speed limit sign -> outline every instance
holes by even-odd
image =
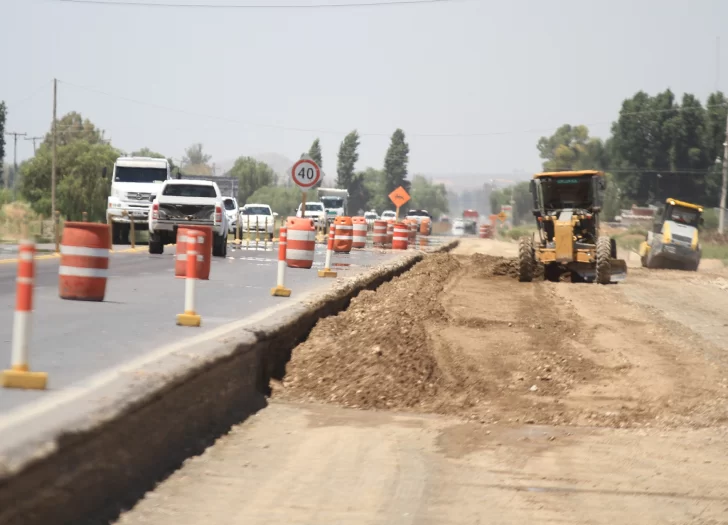
[[[294,183],[304,190],[309,189],[319,182],[321,174],[319,166],[312,159],[301,159],[295,163],[291,169],[291,175]]]

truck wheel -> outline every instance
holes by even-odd
[[[150,254],[163,254],[164,250],[164,245],[161,238],[160,234],[154,234],[150,236],[148,248]]]
[[[561,275],[561,269],[558,264],[547,264],[544,269],[544,280],[552,282],[559,282]]]
[[[534,269],[533,243],[531,237],[522,237],[519,241],[519,282],[529,282],[533,281]]]
[[[610,238],[610,255],[612,259],[617,259],[617,247],[616,240],[612,238]]]
[[[225,236],[215,236],[213,240],[213,246],[212,255],[216,257],[226,257],[227,240]]]
[[[596,282],[600,284],[608,284],[611,280],[611,264],[610,260],[611,250],[611,240],[607,237],[599,237],[597,241],[596,252]]]

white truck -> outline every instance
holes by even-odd
[[[318,188],[318,195],[319,201],[323,203],[325,210],[326,219],[328,223],[332,222],[337,216],[346,216],[348,213],[348,199],[349,195],[347,190],[343,189],[325,188]]]
[[[136,157],[119,157],[114,164],[111,180],[111,190],[107,202],[107,221],[111,221],[112,231],[112,240],[114,244],[129,244],[130,225],[133,220],[136,230],[147,230],[151,202],[163,183],[172,178],[169,162],[164,158]]]
[[[295,214],[296,217],[304,217],[313,219],[316,226],[320,227],[326,225],[326,211],[323,202],[307,202],[306,205],[305,211],[302,216],[301,209],[301,204],[299,204]]]
[[[151,198],[152,204],[148,222],[148,227],[150,236],[149,247],[149,254],[162,254],[165,244],[175,243],[177,228],[189,225],[198,225],[213,226],[213,256],[226,257],[229,227],[226,213],[224,211],[223,195],[214,181],[176,179],[163,182],[156,196]]]
[[[249,232],[258,234],[262,233],[272,242],[274,233],[274,222],[278,214],[273,212],[269,205],[250,203],[240,208],[241,232],[244,233]]]

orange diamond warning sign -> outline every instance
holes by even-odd
[[[402,186],[400,186],[389,194],[389,198],[398,209],[400,207],[410,200],[410,196]]]

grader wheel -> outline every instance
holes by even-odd
[[[612,245],[609,237],[599,237],[597,241],[596,252],[596,282],[599,284],[609,284],[611,279],[611,266],[610,257],[612,250]]]
[[[534,269],[535,263],[533,252],[533,240],[529,237],[522,237],[519,241],[519,253],[518,257],[519,269],[519,282],[531,282],[533,279],[535,268]]]

